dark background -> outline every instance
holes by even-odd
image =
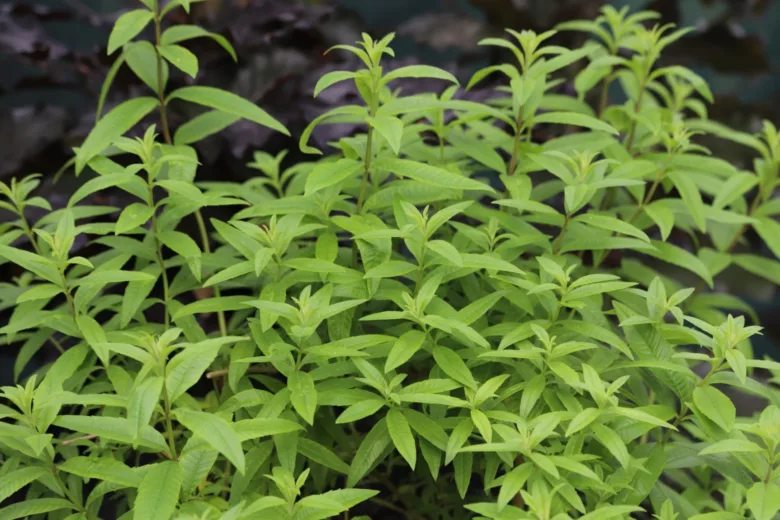
[[[363,30],[378,38],[391,31],[397,32],[395,65],[420,61],[447,68],[464,80],[477,68],[502,58],[475,44],[485,36],[500,36],[504,28],[546,30],[565,20],[596,17],[603,1],[585,0],[211,0],[195,5],[189,18],[179,9],[172,22],[198,24],[228,37],[240,57],[237,65],[212,41],[201,39],[186,43],[201,59],[197,82],[229,89],[261,105],[297,135],[316,116],[334,105],[354,101],[355,91],[345,82],[312,99],[312,88],[320,76],[331,69],[356,67],[344,53],[322,54],[332,44],[355,42]],[[137,0],[0,0],[0,181],[33,173],[44,174],[43,193],[55,208],[63,206],[74,187],[84,180],[66,171],[54,182],[56,173],[93,125],[98,92],[113,58],[106,55],[105,45],[113,22],[123,11],[137,7]],[[696,28],[695,32],[671,47],[663,59],[692,68],[709,81],[716,98],[709,116],[744,131],[757,131],[764,117],[780,124],[780,3],[769,0],[661,0],[653,2],[623,0],[611,3],[660,11],[663,21]],[[296,142],[252,124],[238,123],[197,146],[202,164],[198,180],[245,180],[259,173],[246,167],[255,149],[274,153],[289,147],[288,161],[302,160]],[[738,280],[724,276],[726,287],[754,306],[768,331],[755,344],[759,355],[780,356],[780,301],[775,287],[740,272]],[[107,108],[130,97],[144,94],[145,87],[125,67],[112,86]],[[753,159],[748,150],[720,141],[712,144],[718,155],[748,169]],[[0,385],[10,382],[16,347],[4,346],[0,348]],[[355,129],[336,125],[320,128],[313,138],[320,146]],[[122,206],[121,194],[100,194],[90,202]],[[558,43],[576,45],[582,42],[581,35],[567,32]],[[405,87],[411,90],[438,89],[438,85],[416,81]],[[172,72],[169,89],[192,81]],[[193,115],[174,111],[171,117],[174,127]],[[757,254],[762,254],[759,241],[754,240]],[[8,281],[8,273],[2,272],[0,282]],[[10,306],[0,301],[0,312]]]

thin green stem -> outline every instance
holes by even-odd
[[[157,72],[158,79],[157,90],[157,94],[159,102],[159,111],[162,130],[164,141],[169,145],[173,144],[167,114],[165,99],[165,87],[162,74],[163,66],[163,58],[159,51],[161,43],[161,18],[158,10],[155,14],[154,22],[155,26],[155,45]],[[206,226],[200,209],[196,209],[195,215],[201,239],[201,246],[205,254],[210,254],[211,250]],[[218,320],[220,332],[222,336],[227,336],[227,330],[225,314],[221,309],[218,313]],[[218,287],[214,285],[214,296],[220,297],[221,293]],[[277,185],[277,189],[281,192],[281,187]]]
[[[570,216],[568,213],[565,215],[565,219],[561,229],[553,245],[553,254],[557,256],[559,253],[564,235],[570,221]]]
[[[613,74],[611,73],[606,76],[602,82],[602,87],[600,95],[599,107],[598,108],[597,117],[601,118],[606,108],[608,101],[608,94],[609,88],[614,78]]]
[[[200,210],[196,210],[195,215],[200,235],[203,250],[207,255],[211,253],[210,243],[206,226]],[[228,332],[224,310],[219,310],[217,314],[219,327],[221,336],[226,337]],[[213,288],[215,297],[221,297],[221,292],[218,285],[214,285]]]
[[[58,271],[60,275],[61,282],[63,291],[66,297],[67,303],[72,316],[75,322],[77,320],[77,313],[74,300],[70,292],[67,279],[65,275],[65,270],[62,266],[58,266]]]
[[[626,150],[630,153],[632,148],[635,137],[637,126],[637,119],[633,119],[631,125],[629,133],[626,142]],[[647,81],[645,77],[642,82],[636,102],[634,108],[634,113],[637,114],[639,113],[644,94],[646,90],[646,85]]]
[[[151,218],[152,224],[152,232],[155,240],[156,258],[161,271],[161,275],[163,283],[163,302],[165,310],[165,326],[166,331],[170,325],[169,298],[169,282],[162,252],[162,244],[160,239],[153,192],[153,183],[151,177],[148,180],[148,197],[147,204],[153,209]]]
[[[159,50],[161,43],[161,18],[159,9],[156,9],[154,17],[155,39],[156,68],[157,76],[157,92],[159,103],[160,120],[164,138],[166,143],[171,144],[172,142],[167,116],[165,100],[165,86],[163,80],[163,58]]]
[[[178,458],[175,440],[175,434],[171,419],[171,404],[169,395],[165,384],[162,385],[162,390],[164,409],[164,416],[166,433],[172,458],[176,459]],[[167,366],[164,364],[163,371],[163,380],[167,379]]]
[[[639,217],[651,200],[664,177],[668,168],[668,166],[671,161],[671,156],[669,162],[661,168],[649,190],[644,198],[637,207],[637,209],[628,222],[629,224],[633,224]],[[607,255],[603,252],[598,259],[595,259],[593,269],[597,269],[605,259]]]
[[[524,116],[524,105],[521,105],[515,122],[515,132],[513,142],[513,147],[511,156],[507,166],[507,176],[513,176],[517,167],[519,150],[522,134],[522,124]]]
[[[366,148],[364,160],[364,166],[360,190],[357,202],[357,214],[361,214],[363,205],[365,201],[366,192],[371,169],[371,160],[373,141],[373,127],[369,127],[367,131]]]
[[[51,470],[55,480],[58,486],[62,492],[65,497],[75,506],[75,508],[86,515],[87,511],[80,501],[78,501],[74,495],[70,491],[63,481],[59,474],[58,469],[52,458],[51,460]]]

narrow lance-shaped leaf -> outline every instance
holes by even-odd
[[[166,104],[175,99],[179,99],[219,110],[226,113],[244,118],[282,133],[289,136],[289,131],[282,124],[256,105],[233,93],[212,87],[202,86],[187,86],[174,91],[166,98]]]

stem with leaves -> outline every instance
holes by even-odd
[[[161,40],[161,23],[162,19],[158,5],[154,14],[155,40],[155,50],[157,71],[158,87],[157,95],[159,100],[159,111],[163,137],[167,145],[173,145],[170,128],[168,121],[165,98],[165,86],[163,82],[163,65],[164,59],[160,52]],[[195,216],[201,240],[201,246],[205,254],[210,254],[211,250],[207,229],[200,209],[195,209]],[[223,310],[217,312],[220,333],[223,337],[227,335],[227,330],[225,314]],[[221,293],[219,287],[215,285],[213,289],[216,297],[220,297]],[[163,274],[164,280],[166,276],[163,269]]]
[[[165,319],[165,326],[166,331],[170,325],[170,321],[171,317],[169,309],[169,282],[162,252],[162,243],[159,237],[159,231],[153,189],[154,191],[154,185],[150,174],[147,184],[148,186],[147,205],[152,209],[151,217],[152,227],[152,232],[155,243],[156,259],[161,271],[161,275],[163,284],[163,299]]]

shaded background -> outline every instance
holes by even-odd
[[[392,30],[399,34],[393,45],[397,55],[388,67],[417,62],[436,64],[465,79],[476,69],[503,57],[476,44],[483,36],[501,36],[504,28],[546,30],[565,20],[596,17],[603,1],[587,0],[209,0],[194,5],[190,17],[178,9],[170,21],[177,23],[197,23],[230,39],[240,57],[237,64],[212,40],[200,39],[186,43],[201,59],[197,82],[229,89],[263,106],[297,135],[316,116],[335,105],[353,101],[357,93],[348,83],[341,83],[314,100],[311,95],[316,79],[329,70],[358,66],[346,53],[322,54],[331,44],[355,42],[364,30],[379,38]],[[137,7],[137,0],[0,0],[0,180],[7,182],[14,176],[43,173],[43,194],[54,207],[63,207],[73,189],[84,180],[67,171],[54,183],[55,175],[93,125],[98,92],[113,58],[107,56],[105,46],[113,21],[124,11]],[[716,98],[709,117],[745,131],[757,131],[763,118],[780,123],[780,3],[769,0],[660,0],[652,2],[620,0],[612,5],[654,9],[662,14],[662,22],[696,27],[696,31],[670,48],[663,60],[691,67],[709,81]],[[245,180],[259,173],[246,167],[256,149],[273,153],[289,148],[288,162],[300,161],[297,142],[250,123],[240,122],[197,145],[203,165],[198,180]],[[728,289],[753,304],[768,331],[756,343],[757,355],[769,354],[780,359],[780,302],[776,288],[740,272],[737,279],[725,278]],[[125,66],[117,77],[109,95],[107,108],[128,98],[143,94],[146,88]],[[720,141],[712,144],[720,156],[748,169],[753,158],[748,149]],[[346,124],[319,127],[313,138],[319,146],[355,130]],[[0,384],[10,383],[15,349],[0,349]],[[123,206],[122,193],[95,195],[90,203]],[[171,113],[172,127],[193,117],[186,106],[173,105]],[[401,87],[414,91],[439,89],[437,82],[413,81]],[[558,44],[579,45],[584,37],[576,33],[561,34]],[[172,70],[168,90],[193,82]],[[490,94],[490,85],[469,95],[479,98]],[[768,254],[754,238],[755,253]],[[1,272],[0,281],[8,280],[9,273]],[[0,302],[0,312],[11,304]]]

